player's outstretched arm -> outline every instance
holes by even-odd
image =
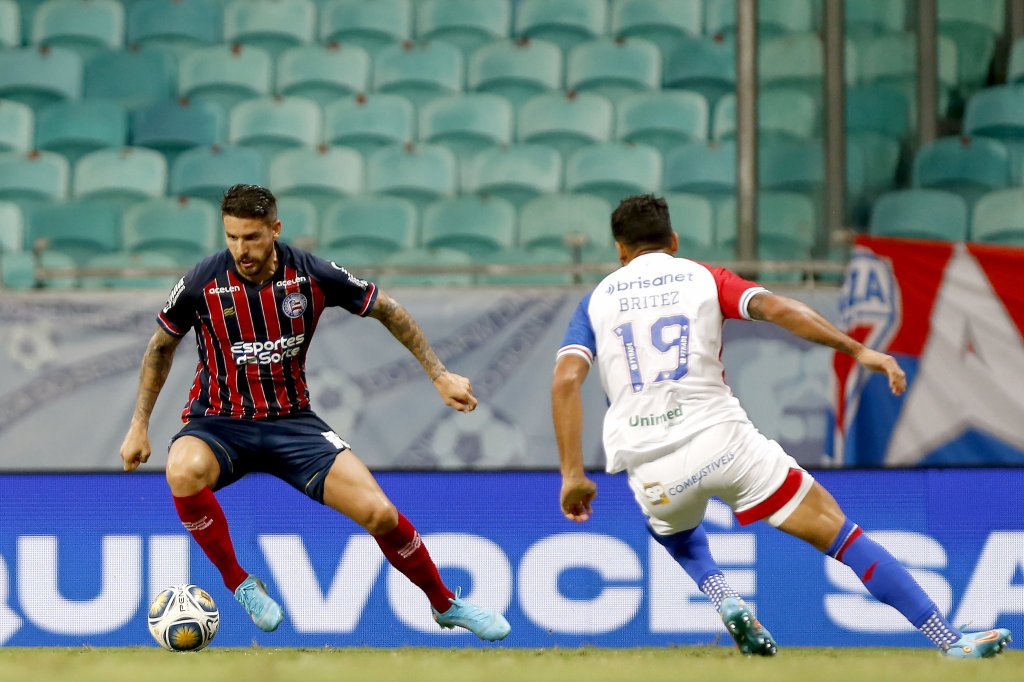
[[[804,339],[834,348],[853,357],[868,370],[885,374],[894,395],[901,395],[906,390],[906,375],[892,356],[867,348],[839,330],[813,308],[796,300],[768,292],[755,294],[748,304],[747,311],[752,319],[769,321]]]
[[[459,411],[470,412],[476,407],[477,400],[473,394],[471,383],[466,377],[448,372],[432,348],[422,329],[403,306],[382,291],[378,295],[369,316],[379,320],[391,334],[409,350],[419,362],[446,404]]]
[[[146,348],[141,367],[136,405],[128,431],[122,444],[120,452],[125,471],[133,471],[150,457],[151,449],[148,437],[148,429],[150,416],[158,396],[165,382],[171,367],[175,351],[181,340],[169,334],[161,328],[157,327]]]
[[[583,412],[581,394],[581,387],[589,371],[589,363],[578,355],[566,354],[557,359],[553,375],[551,394],[551,411],[559,454],[562,479],[560,502],[562,513],[571,520],[581,522],[588,520],[592,512],[592,502],[596,494],[596,484],[585,475],[582,446]]]

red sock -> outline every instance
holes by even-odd
[[[433,608],[439,612],[444,612],[451,606],[449,599],[455,596],[444,584],[435,565],[415,528],[408,519],[400,513],[397,527],[387,533],[374,537],[387,559],[394,567],[405,575],[426,594]]]
[[[238,563],[234,550],[225,516],[212,490],[208,487],[189,497],[173,497],[176,510],[183,524],[203,550],[206,555],[221,573],[224,583],[233,592],[248,577],[248,573]]]

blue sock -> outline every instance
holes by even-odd
[[[695,528],[666,536],[657,534],[648,526],[649,533],[668,550],[670,554],[718,609],[723,599],[731,597],[739,598],[739,594],[728,584],[716,562],[711,555],[705,531],[700,525]]]
[[[849,566],[876,599],[897,609],[903,616],[943,650],[961,637],[960,633],[950,626],[933,602],[908,572],[888,551],[865,535],[857,525],[846,519],[835,541],[828,551],[828,555]]]

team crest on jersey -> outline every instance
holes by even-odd
[[[669,503],[669,499],[666,493],[663,485],[659,482],[644,483],[644,493],[651,506],[656,506]]]
[[[307,305],[307,298],[302,294],[297,292],[286,295],[282,301],[281,308],[283,313],[290,318],[298,318],[305,312]]]

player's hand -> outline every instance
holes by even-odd
[[[886,375],[888,380],[890,389],[894,395],[901,395],[906,389],[906,374],[900,367],[895,359],[890,355],[864,347],[856,356],[857,361],[868,370]]]
[[[435,388],[448,406],[458,411],[465,412],[470,412],[474,410],[478,402],[473,393],[471,383],[468,378],[455,374],[446,371],[436,378],[433,383]]]
[[[146,429],[133,423],[125,437],[120,450],[120,454],[122,458],[124,471],[128,472],[136,470],[142,463],[147,462],[152,452]]]
[[[561,509],[564,515],[572,521],[581,522],[587,521],[592,513],[592,502],[596,495],[597,487],[593,481],[585,477],[571,479],[563,478],[560,497]]]

